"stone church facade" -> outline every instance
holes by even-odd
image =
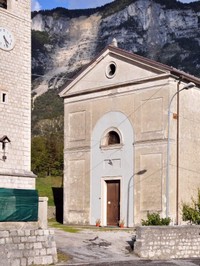
[[[113,46],[108,46],[64,88],[60,95],[64,100],[64,108],[65,112],[64,121],[65,125],[64,142],[64,223],[95,224],[96,219],[101,219],[101,226],[118,225],[120,219],[125,220],[125,226],[130,227],[140,223],[142,218],[146,218],[147,212],[159,212],[162,217],[170,216],[173,224],[181,223],[181,202],[191,201],[191,196],[195,196],[200,185],[200,166],[199,161],[200,147],[199,138],[200,126],[199,121],[200,113],[199,104],[200,100],[199,79],[173,68],[140,56],[125,51]],[[171,104],[169,113],[169,104],[173,96]],[[168,124],[170,135],[168,139]],[[192,86],[190,90],[185,89]]]
[[[4,188],[35,189],[35,176],[31,171],[30,159],[31,139],[31,1],[5,0],[0,0],[0,85],[0,168],[0,187]]]

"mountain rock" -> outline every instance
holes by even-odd
[[[50,89],[57,89],[64,83],[71,78],[72,73],[86,64],[93,58],[107,45],[111,42],[113,38],[117,38],[118,46],[123,49],[142,55],[163,63],[168,64],[195,75],[199,76],[200,60],[199,52],[200,50],[200,1],[189,4],[183,4],[175,0],[129,0],[123,1],[117,0],[100,8],[72,11],[62,8],[58,8],[51,11],[46,11],[34,12],[32,16],[33,46],[32,47],[33,52],[32,65],[34,98]]]

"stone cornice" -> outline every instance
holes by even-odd
[[[17,177],[21,177],[36,178],[37,176],[31,171],[22,171],[18,170],[20,171],[15,170],[17,171],[10,170],[12,171],[1,170],[0,173],[0,177],[3,176],[8,176]]]

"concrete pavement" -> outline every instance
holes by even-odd
[[[56,265],[68,266],[72,265],[91,266],[127,266],[129,265],[136,266],[200,266],[200,259],[175,260],[161,261],[157,261],[143,260],[136,256],[132,250],[131,246],[133,242],[132,240],[135,234],[134,230],[112,230],[108,231],[103,229],[103,228],[99,230],[94,228],[95,229],[84,229],[77,233],[68,233],[58,229],[54,229],[55,231],[55,238],[58,250],[62,251],[64,253],[69,255],[70,259],[66,262],[61,262]]]
[[[73,265],[79,263],[88,263],[105,262],[124,261],[133,260],[138,260],[138,257],[133,254],[131,247],[132,243],[132,239],[134,235],[134,230],[111,230],[109,231],[101,229],[100,230],[96,229],[93,230],[89,229],[84,229],[77,233],[68,233],[54,228],[55,232],[55,236],[57,247],[57,249],[69,255],[72,258],[66,263],[63,265]],[[61,263],[57,265],[62,265]]]
[[[139,260],[126,261],[114,262],[91,264],[76,264],[76,266],[199,266],[200,264],[200,260],[192,260],[186,259],[188,260],[180,260],[162,261],[157,261]],[[69,264],[67,265],[66,263],[66,266],[69,266]],[[71,264],[71,266],[73,265],[75,264]]]

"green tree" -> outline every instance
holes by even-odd
[[[32,138],[32,150],[31,154],[32,158],[32,171],[40,177],[51,176],[58,176],[62,175],[63,171],[63,137],[58,134],[47,134],[49,135],[41,136],[36,136]]]
[[[49,134],[51,135],[48,135],[46,140],[46,144],[48,151],[48,175],[62,175],[63,167],[63,138],[60,137],[60,135],[53,134]]]
[[[32,148],[31,152],[32,164],[32,171],[36,174],[40,176],[44,176],[47,174],[48,156],[48,151],[46,148],[46,141],[45,137],[41,136],[37,136],[32,138]]]

